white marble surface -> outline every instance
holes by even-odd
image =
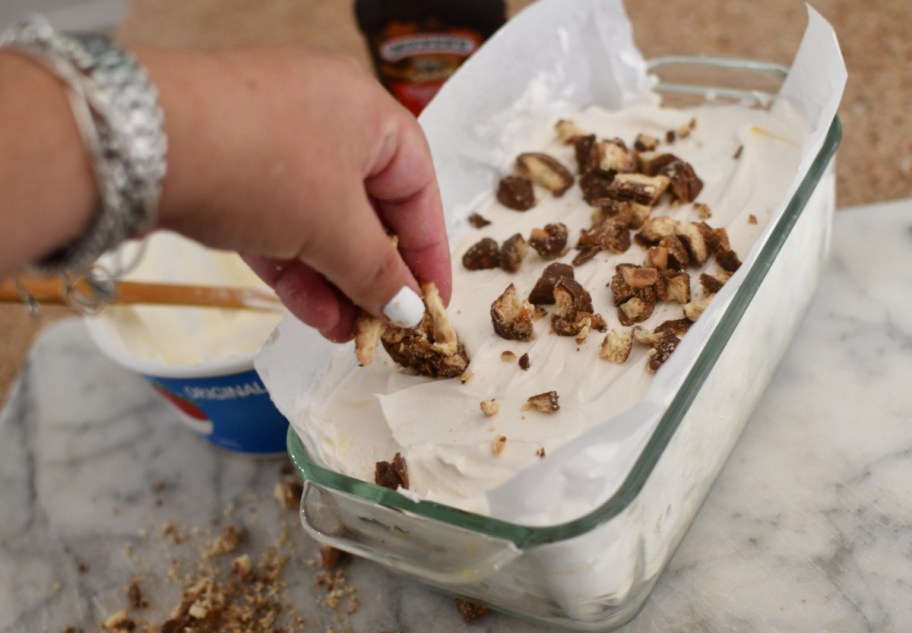
[[[912,631],[912,320],[912,200],[838,213],[832,261],[794,343],[694,524],[639,616],[623,629],[624,633],[687,631],[838,633]],[[191,562],[218,518],[245,527],[252,540],[242,548],[256,549],[279,538],[284,524],[290,531],[286,598],[304,618],[307,631],[432,633],[465,630],[492,632],[544,631],[501,615],[490,615],[471,627],[463,625],[448,599],[361,561],[347,568],[349,585],[356,587],[361,607],[352,615],[322,605],[325,590],[313,585],[315,545],[294,525],[295,513],[281,510],[271,497],[280,462],[255,462],[231,457],[193,438],[142,381],[115,368],[93,349],[81,324],[71,320],[48,330],[39,341],[0,420],[0,632],[57,632],[70,625],[94,632],[107,614],[126,605],[122,588],[132,577],[141,577],[152,605],[138,618],[158,622],[173,603],[179,588],[165,573],[172,558]],[[190,535],[189,542],[176,546],[159,534],[166,521],[174,521]],[[149,487],[154,480],[166,483],[159,493]]]

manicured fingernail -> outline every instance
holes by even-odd
[[[409,328],[417,326],[424,315],[425,308],[422,300],[417,293],[407,286],[403,286],[397,293],[386,305],[383,309],[383,314],[396,326]]]

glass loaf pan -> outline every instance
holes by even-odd
[[[835,203],[834,156],[841,137],[840,120],[834,119],[823,145],[804,180],[773,227],[767,241],[620,488],[599,508],[571,522],[543,527],[529,527],[458,510],[441,504],[415,501],[389,489],[327,470],[311,460],[293,429],[287,438],[290,456],[305,480],[300,514],[305,529],[319,541],[377,562],[442,590],[534,622],[581,631],[605,631],[625,623],[637,613],[683,537],[769,381],[813,293],[826,258]],[[684,97],[733,99],[762,106],[771,98],[770,78],[780,83],[788,71],[783,67],[758,61],[714,57],[680,56],[651,60],[650,71],[665,76],[669,71],[688,78],[686,82],[663,80],[656,87],[668,103]],[[751,89],[757,76],[766,82],[766,92]]]

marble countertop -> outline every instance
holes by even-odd
[[[838,213],[831,262],[806,317],[740,441],[691,528],[639,616],[621,630],[627,633],[681,631],[886,632],[912,629],[912,438],[912,200]],[[449,599],[364,561],[353,561],[329,581],[316,565],[317,547],[297,525],[295,511],[284,509],[272,496],[283,462],[246,460],[218,451],[192,436],[143,381],[111,364],[94,349],[80,321],[66,320],[46,331],[34,346],[0,420],[0,631],[12,633],[73,630],[96,631],[109,615],[128,606],[123,587],[138,578],[149,606],[130,613],[139,622],[161,622],[179,599],[181,585],[200,564],[225,564],[205,552],[225,525],[237,526],[245,536],[235,553],[261,554],[274,544],[288,557],[278,597],[286,614],[294,611],[288,630],[372,633],[387,631],[431,633],[468,630],[492,632],[546,631],[495,613],[470,626],[464,625]]]

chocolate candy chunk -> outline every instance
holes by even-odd
[[[497,200],[506,207],[514,210],[525,211],[535,206],[536,202],[532,183],[529,179],[519,176],[506,176],[499,183],[497,193]]]

